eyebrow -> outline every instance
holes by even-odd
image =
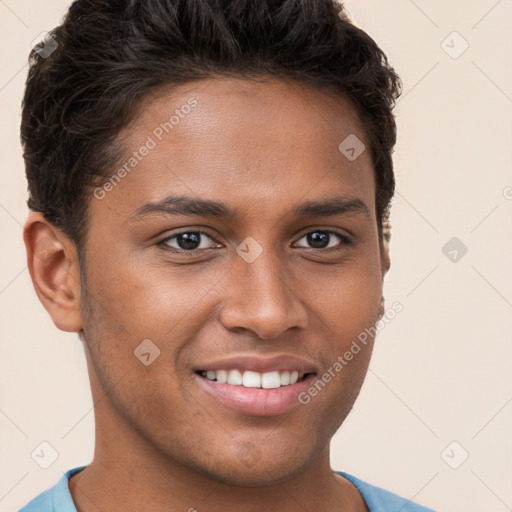
[[[171,195],[156,203],[148,203],[137,209],[131,219],[138,220],[150,214],[161,214],[181,216],[187,216],[194,215],[208,217],[236,218],[238,215],[237,211],[224,203],[205,199],[200,199],[179,195]],[[370,212],[367,206],[361,199],[351,196],[339,196],[321,200],[309,201],[296,205],[292,212],[294,216],[301,217],[332,216],[346,214],[362,214],[371,220]]]

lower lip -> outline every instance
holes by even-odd
[[[211,380],[205,377],[195,374],[200,383],[206,391],[216,398],[220,403],[229,408],[236,411],[251,415],[262,416],[268,416],[281,414],[300,404],[297,396],[309,388],[313,379],[316,378],[314,374],[307,375],[305,379],[292,385],[281,386],[280,388],[267,389],[259,388],[248,388],[241,385],[232,385]]]

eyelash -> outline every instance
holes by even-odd
[[[169,247],[168,242],[184,234],[194,233],[206,236],[216,242],[214,238],[208,233],[202,230],[187,230],[171,235],[160,241],[157,245],[162,247],[163,249],[176,254],[185,254],[196,255],[202,251],[206,251],[215,248],[199,249],[194,249],[188,250]],[[334,235],[342,241],[341,247],[317,248],[312,248],[302,247],[300,248],[316,251],[330,252],[331,251],[341,252],[345,250],[347,246],[353,246],[353,241],[349,237],[337,231],[330,229],[314,229],[303,234],[299,239],[300,240],[309,234],[319,232]]]

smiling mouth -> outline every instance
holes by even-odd
[[[293,370],[262,372],[257,372],[248,370],[232,369],[220,370],[199,370],[195,372],[199,376],[220,384],[226,384],[248,388],[275,389],[282,387],[290,386],[305,380],[310,376],[316,375],[313,373],[301,372],[297,370]]]

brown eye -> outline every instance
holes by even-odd
[[[335,231],[329,230],[315,230],[304,235],[300,240],[305,239],[309,246],[309,248],[316,249],[329,249],[351,244],[352,243],[350,239],[344,235]],[[338,243],[335,242],[337,238]]]
[[[186,231],[167,237],[158,244],[168,247],[172,250],[178,251],[185,251],[189,252],[204,249],[212,248],[214,246],[205,246],[203,242],[207,239],[213,240],[208,234],[202,231]]]

